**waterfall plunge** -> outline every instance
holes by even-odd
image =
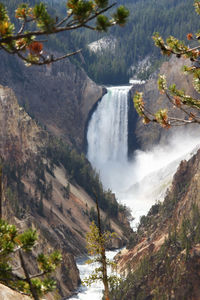
[[[117,87],[113,87],[107,88],[108,92],[99,103],[96,110],[93,114],[89,124],[87,135],[88,147],[88,151],[87,155],[89,160],[100,175],[103,183],[106,188],[116,188],[114,183],[119,184],[112,178],[114,172],[120,172],[121,165],[127,164],[128,142],[128,91],[130,90],[130,86],[121,86]]]

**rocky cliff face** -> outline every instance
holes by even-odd
[[[48,138],[48,134],[37,125],[18,104],[17,100],[12,90],[6,87],[0,86],[0,153],[4,163],[5,168],[4,187],[5,199],[3,205],[3,217],[14,223],[20,228],[24,230],[28,227],[36,228],[40,233],[40,239],[44,240],[39,246],[37,251],[43,251],[58,248],[63,252],[63,263],[60,269],[57,273],[57,279],[59,279],[59,284],[60,294],[64,296],[69,295],[71,291],[76,288],[79,283],[79,274],[73,256],[64,251],[59,242],[59,238],[57,238],[57,245],[53,240],[45,238],[45,229],[50,235],[52,230],[45,220],[45,216],[41,217],[39,223],[37,212],[34,208],[34,203],[30,204],[30,199],[32,190],[35,186],[33,174],[31,176],[31,171],[27,169],[26,174],[21,174],[19,179],[19,170],[31,160],[34,160],[37,164],[37,158],[43,148],[47,142]],[[18,184],[11,185],[10,173],[14,172],[23,186],[20,193]],[[36,206],[38,200],[34,199]],[[49,296],[49,299],[53,299],[53,296]],[[71,272],[68,271],[68,267],[70,267]],[[16,178],[12,181],[16,183]],[[30,269],[34,269],[33,264]],[[71,282],[66,282],[66,278]],[[10,292],[7,297],[11,297]],[[9,172],[7,169],[9,164]]]
[[[200,295],[199,283],[200,279],[199,269],[200,265],[200,172],[200,150],[188,161],[182,161],[173,179],[172,185],[163,203],[158,203],[153,206],[146,217],[142,217],[137,233],[132,241],[133,243],[129,250],[122,251],[118,258],[118,270],[127,275],[127,278],[116,293],[113,294],[113,299],[179,299],[198,300]],[[118,291],[119,296],[116,296]]]
[[[84,157],[78,155],[73,149],[70,153],[65,143],[51,137],[45,130],[38,126],[34,120],[18,105],[17,100],[12,90],[6,87],[0,86],[0,154],[3,161],[4,179],[4,191],[3,216],[23,230],[29,227],[36,228],[39,234],[39,242],[38,251],[42,251],[58,249],[62,252],[63,258],[63,262],[56,274],[58,282],[59,296],[65,297],[70,295],[77,287],[80,282],[78,272],[73,255],[79,256],[86,254],[86,246],[85,235],[88,231],[91,220],[94,216],[95,200],[74,180],[73,173],[89,172],[90,168],[88,163],[84,166]],[[127,232],[130,228],[124,213],[119,211],[119,218],[109,217],[109,227],[118,233],[118,237],[111,246],[119,247],[123,245],[127,239]],[[104,209],[100,212],[105,226],[107,226],[108,215]],[[66,166],[70,165],[75,161],[77,170],[72,168],[70,173]],[[50,295],[47,299],[55,299],[56,295]],[[79,171],[79,165],[81,162],[84,167]],[[112,203],[116,206],[113,198]],[[71,156],[66,156],[69,152]]]
[[[169,105],[169,102],[165,95],[161,95],[158,90],[157,85],[158,74],[166,75],[168,85],[175,83],[178,89],[184,89],[186,93],[192,96],[197,97],[197,93],[194,89],[192,83],[192,77],[184,75],[181,68],[185,65],[189,65],[192,63],[190,61],[180,58],[173,57],[168,61],[163,63],[159,71],[152,75],[152,77],[143,84],[134,85],[131,91],[132,98],[136,91],[143,93],[144,100],[147,108],[154,112],[161,108],[168,108],[170,114],[178,117],[182,116],[181,111],[175,111],[171,105]],[[136,148],[138,145],[139,148],[146,149],[162,141],[165,141],[167,137],[171,134],[172,129],[167,130],[161,127],[156,124],[150,124],[144,125],[138,117],[134,118],[135,122],[135,130],[133,125],[132,127],[134,132],[136,136]],[[179,129],[173,128],[173,132]],[[195,130],[195,126],[191,127]]]
[[[12,90],[6,87],[0,86],[0,129],[1,127],[0,136],[0,150],[1,154],[5,160],[13,160],[19,163],[24,163],[28,159],[31,154],[37,154],[39,148],[43,147],[47,138],[47,133],[43,130],[39,129],[35,121],[33,121],[29,115],[25,112],[23,108],[19,106],[17,101]]]
[[[21,61],[12,56],[2,53],[0,55],[0,67],[1,73],[0,80],[0,84],[10,86],[14,91],[20,104],[25,107],[25,110],[33,116],[52,133],[63,138],[68,142],[75,145],[82,150],[84,141],[84,131],[89,113],[96,101],[102,97],[104,90],[102,87],[96,85],[86,74],[82,69],[72,64],[68,59],[49,66],[27,68]]]

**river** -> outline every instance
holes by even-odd
[[[78,294],[69,298],[72,300],[78,300],[76,299],[83,300],[101,300],[102,298],[102,294],[103,284],[100,282],[98,282],[93,284],[89,287],[85,286],[81,286],[78,291]],[[84,257],[86,258],[81,258],[77,260],[77,266],[79,270],[81,280],[82,280],[90,275],[97,266],[98,266],[97,263],[87,264],[86,261],[90,258],[88,257]],[[106,251],[106,256],[107,258],[112,260],[119,250],[114,250],[116,251]],[[111,268],[108,268],[108,276],[112,272]]]

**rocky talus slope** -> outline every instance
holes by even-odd
[[[128,249],[123,250],[118,257],[118,269],[122,274],[126,274],[127,278],[122,283],[117,290],[113,291],[111,299],[119,300],[128,299],[173,299],[180,300],[184,299],[191,300],[196,300],[200,299],[200,275],[199,271],[200,267],[200,149],[189,161],[182,161],[173,179],[172,185],[165,198],[164,202],[155,204],[151,209],[147,216],[142,217],[138,230],[133,237]]]
[[[6,87],[0,86],[0,154],[3,161],[4,183],[4,192],[3,215],[10,223],[15,223],[22,231],[28,227],[36,228],[39,234],[39,242],[37,251],[58,249],[62,252],[63,258],[63,263],[56,273],[56,277],[58,281],[58,294],[49,295],[46,299],[55,299],[55,297],[68,296],[76,289],[79,283],[79,273],[75,265],[74,255],[79,256],[86,253],[86,247],[85,235],[88,230],[91,223],[92,212],[94,216],[95,206],[94,198],[85,191],[83,181],[81,187],[76,181],[77,177],[81,183],[84,174],[91,177],[93,172],[88,162],[74,150],[69,150],[68,146],[59,140],[52,137],[43,129],[19,106],[16,98],[12,90]],[[127,239],[128,232],[130,228],[126,218],[125,213],[119,211],[116,216],[109,216],[109,225],[108,222],[108,215],[106,212],[106,202],[104,202],[105,208],[101,210],[102,218],[104,225],[109,227],[118,233],[119,238],[114,240],[111,246],[116,247],[123,245]],[[117,204],[114,195],[109,204],[117,209]],[[86,187],[87,179],[84,183]],[[31,269],[33,267],[30,262]]]

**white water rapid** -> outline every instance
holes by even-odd
[[[88,151],[87,155],[94,168],[99,172],[102,181],[105,188],[111,188],[115,194],[119,202],[126,205],[131,209],[134,220],[132,223],[133,228],[136,228],[141,216],[147,213],[151,206],[158,200],[163,201],[167,189],[171,183],[174,174],[181,160],[190,158],[196,151],[200,142],[200,135],[197,130],[188,128],[175,133],[172,129],[172,134],[166,143],[157,145],[148,151],[143,151],[137,150],[132,161],[128,161],[127,157],[128,145],[127,141],[128,137],[128,92],[131,86],[113,87],[108,88],[108,92],[102,99],[92,117],[89,124],[87,136],[88,146]],[[71,299],[90,300],[100,300],[102,296],[101,291],[101,285],[96,285],[93,287],[81,290],[77,297]],[[78,261],[78,266],[80,271],[81,277],[84,277],[92,271],[91,266],[85,266],[82,262]]]
[[[71,297],[70,300],[101,300],[102,298],[103,283],[99,282],[93,284],[89,287],[85,286],[81,286],[77,292],[78,294]],[[89,259],[87,258],[82,258],[77,260],[77,266],[79,270],[81,280],[85,279],[87,277],[91,274],[92,274],[93,270],[98,267],[98,263],[88,264],[85,262]],[[106,251],[106,256],[108,259],[112,260],[117,253],[118,253],[118,249],[114,251]],[[108,269],[108,275],[110,275],[112,271],[110,267]]]

